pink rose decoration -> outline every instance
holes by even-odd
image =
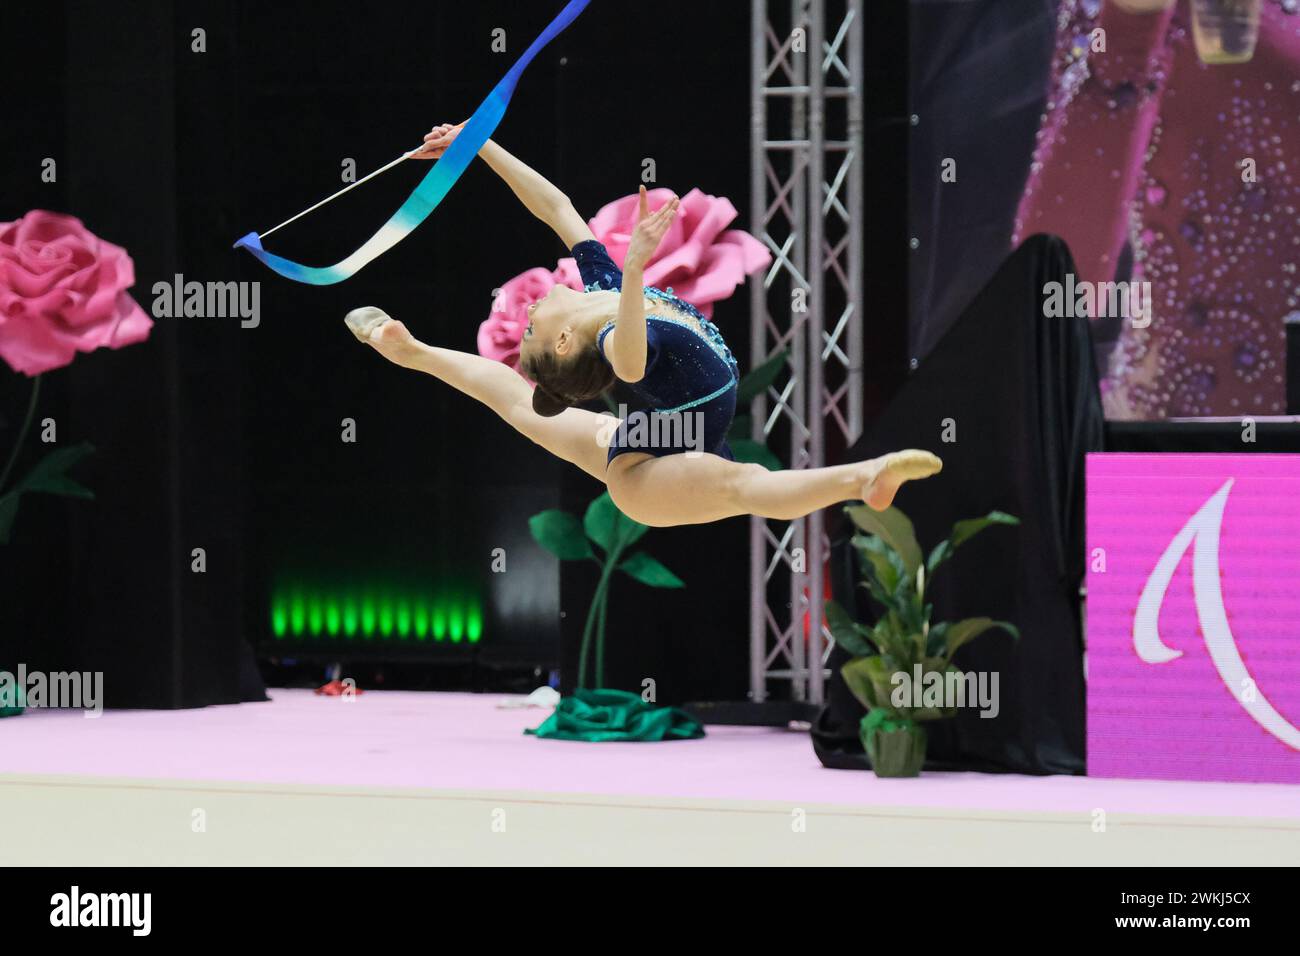
[[[572,256],[558,260],[556,269],[553,276],[557,284],[563,284],[577,291],[582,291],[584,287],[576,261]]]
[[[146,340],[154,323],[126,291],[135,283],[134,264],[125,249],[94,236],[76,217],[35,209],[14,222],[0,224],[0,355],[15,371],[31,376],[70,364],[78,351],[87,352],[103,347],[116,348]]]
[[[747,276],[768,265],[772,258],[761,242],[742,230],[725,229],[738,215],[731,201],[693,189],[683,198],[676,218],[645,270],[645,284],[664,289],[671,287],[674,293],[712,318],[713,304],[730,297]],[[516,365],[520,340],[528,321],[523,310],[557,283],[581,291],[584,285],[573,258],[560,259],[554,273],[535,267],[505,284],[502,293],[519,283],[537,292],[510,305],[518,310],[517,317],[508,309],[502,313],[495,304],[493,314],[480,328],[478,341],[480,354]],[[597,240],[604,244],[613,260],[622,266],[636,219],[638,198],[635,193],[604,206],[588,224]],[[650,207],[656,209],[672,198],[671,190],[660,188],[648,191]]]
[[[557,282],[552,273],[543,268],[537,267],[528,270],[505,283],[498,291],[493,303],[491,316],[480,325],[477,338],[478,351],[483,356],[495,359],[513,367],[517,367],[521,340],[528,323],[527,306],[546,295]]]
[[[663,289],[672,288],[674,293],[711,318],[713,303],[730,297],[748,275],[770,264],[770,255],[761,242],[743,231],[725,229],[738,215],[729,199],[705,194],[694,188],[682,200],[675,220],[645,269],[645,283]],[[638,197],[634,194],[608,204],[599,211],[589,224],[597,239],[602,242],[615,262],[622,266],[636,220]],[[649,190],[648,199],[652,210],[664,205],[673,195],[670,189]]]

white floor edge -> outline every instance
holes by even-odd
[[[1058,865],[1081,866],[1174,865],[1292,865],[1300,856],[1300,822],[1260,818],[1114,814],[1091,814],[857,805],[791,805],[773,802],[468,790],[450,791],[8,774],[0,775],[0,844],[6,865],[554,865],[577,864],[676,865]]]

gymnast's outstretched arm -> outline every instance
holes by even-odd
[[[477,153],[506,183],[525,207],[537,218],[548,225],[558,236],[568,249],[579,242],[595,238],[590,229],[574,207],[568,196],[543,176],[490,139]],[[454,139],[463,125],[455,126],[444,124],[433,129],[424,138],[426,144],[411,156],[417,159],[437,159]]]
[[[644,268],[671,224],[681,201],[676,196],[654,213],[649,212],[646,188],[640,188],[638,218],[625,257],[619,306],[614,329],[605,339],[605,352],[617,377],[625,382],[634,383],[645,375],[648,348],[644,304]]]

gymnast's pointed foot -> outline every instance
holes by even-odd
[[[373,307],[362,307],[352,310],[345,318],[345,324],[358,340],[374,348],[391,361],[400,365],[408,365],[416,341],[402,322],[393,319],[380,309]]]
[[[373,331],[383,324],[392,320],[383,310],[373,307],[360,307],[349,312],[344,320],[349,329],[360,341],[368,342]]]
[[[935,455],[925,450],[908,449],[890,453],[863,463],[864,480],[861,489],[861,497],[873,510],[882,511],[889,507],[900,487],[905,481],[925,478],[938,473],[942,467],[942,461]]]

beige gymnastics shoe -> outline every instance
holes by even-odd
[[[882,511],[889,507],[902,484],[907,481],[929,477],[942,470],[942,461],[935,455],[927,451],[915,449],[908,449],[890,453],[864,463],[866,474],[861,490],[861,496],[868,506],[877,511]]]

